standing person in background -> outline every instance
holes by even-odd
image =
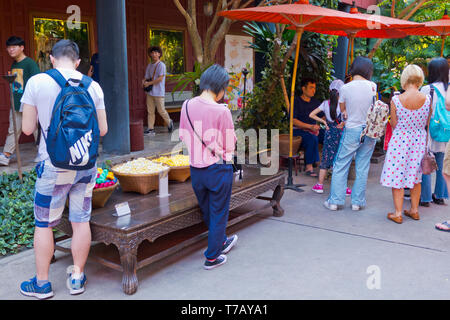
[[[434,190],[432,193],[431,179],[431,175],[423,175],[422,180],[422,189],[420,201],[421,206],[429,207],[431,202],[433,202],[438,205],[444,205],[444,199],[448,199],[448,191],[442,172],[444,155],[446,147],[446,142],[439,142],[430,137],[428,144],[430,151],[434,153],[438,167],[436,171],[436,180]],[[446,59],[442,58],[433,58],[428,66],[428,83],[431,85],[424,86],[420,91],[425,94],[430,94],[431,86],[433,86],[435,91],[433,99],[433,116],[439,99],[445,99],[447,88],[448,90],[449,74],[449,67]],[[429,135],[433,135],[431,131]]]
[[[405,215],[415,220],[420,220],[418,209],[420,197],[422,176],[421,165],[422,158],[425,154],[427,134],[426,128],[430,116],[431,100],[431,96],[422,94],[419,89],[423,84],[424,78],[424,74],[421,68],[416,65],[409,65],[404,70],[401,77],[401,83],[402,87],[405,91],[403,94],[394,96],[391,101],[391,118],[390,122],[393,129],[392,137],[387,150],[380,182],[383,186],[392,188],[395,211],[394,213],[388,213],[388,219],[400,224],[402,223],[404,188],[410,188],[411,205],[410,210],[404,210]]]
[[[232,161],[236,142],[236,137],[231,112],[227,107],[218,103],[223,97],[229,82],[229,76],[226,70],[218,65],[213,65],[202,74],[200,81],[201,96],[185,101],[182,108],[180,120],[180,139],[185,143],[190,155],[191,175],[192,185],[203,215],[203,219],[209,230],[208,237],[208,247],[204,254],[206,258],[204,268],[208,270],[218,267],[227,261],[226,255],[237,242],[237,235],[227,238],[226,232],[233,181],[233,169],[231,164],[223,163],[223,161]],[[207,136],[208,145],[202,139]]]
[[[355,162],[356,178],[353,185],[351,197],[352,206],[352,210],[357,211],[361,210],[366,204],[365,194],[370,164],[370,160],[376,144],[376,140],[366,136],[361,142],[361,135],[366,125],[367,115],[377,91],[377,87],[375,83],[370,80],[373,73],[373,64],[371,60],[365,57],[357,57],[352,64],[349,72],[352,77],[352,81],[346,84],[341,88],[339,100],[341,112],[346,123],[337,154],[334,162],[330,194],[328,198],[324,203],[324,207],[334,211],[338,210],[338,206],[343,206],[345,202],[349,169],[353,159],[355,156]]]
[[[447,188],[450,189],[450,142],[448,142],[446,148],[446,149],[443,166],[443,174],[445,181],[446,179]],[[450,220],[449,220],[442,223],[439,223],[435,225],[436,229],[443,231],[450,232]],[[450,90],[447,90],[446,101],[446,108],[450,113]]]
[[[99,83],[99,64],[98,53],[94,53],[91,59],[90,66],[90,68],[88,72],[88,76],[98,83]]]
[[[323,184],[328,170],[333,167],[333,163],[337,152],[345,123],[342,119],[340,109],[338,104],[339,100],[339,91],[344,84],[342,80],[334,80],[330,85],[329,89],[330,91],[330,99],[325,101],[308,116],[313,119],[324,124],[326,128],[322,153],[322,157],[320,165],[319,180],[317,184],[313,186],[312,190],[317,193],[323,193]],[[325,113],[325,120],[316,115],[321,112]],[[351,196],[351,190],[347,188],[346,195]]]
[[[173,132],[173,122],[170,118],[164,106],[165,100],[165,89],[166,67],[164,63],[160,60],[163,54],[162,49],[158,46],[153,46],[148,49],[148,54],[152,61],[148,66],[146,70],[145,77],[142,81],[143,88],[149,88],[146,99],[148,115],[148,128],[144,133],[146,134],[155,135],[154,127],[155,119],[155,111],[156,109],[163,119],[168,127],[169,132]]]
[[[319,147],[319,138],[318,138],[320,127],[315,120],[309,117],[310,113],[320,106],[320,101],[314,98],[316,91],[316,82],[314,79],[306,78],[301,81],[302,94],[300,97],[296,97],[294,101],[294,108],[293,123],[294,127],[293,136],[302,136],[301,148],[305,148],[305,161],[306,167],[305,174],[306,174],[312,177],[317,177],[317,174],[313,170],[313,164],[320,162]],[[323,112],[319,116],[323,116]]]
[[[6,42],[7,51],[9,55],[14,61],[11,67],[11,74],[16,74],[17,76],[13,85],[14,107],[15,110],[16,126],[17,135],[20,136],[22,129],[22,116],[21,103],[20,101],[23,95],[27,83],[30,78],[40,72],[39,68],[35,61],[25,55],[24,51],[25,43],[23,39],[16,36],[11,36]],[[12,155],[15,151],[16,148],[14,131],[12,110],[11,109],[9,119],[9,127],[3,151],[0,155],[0,165],[8,166]],[[39,162],[38,157],[34,161]]]

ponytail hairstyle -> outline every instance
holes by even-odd
[[[332,89],[330,92],[330,98],[329,102],[330,108],[330,116],[333,121],[335,121],[337,118],[337,110],[339,99],[339,91],[336,89]]]

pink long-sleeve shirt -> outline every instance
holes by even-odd
[[[200,97],[196,97],[184,102],[181,112],[180,120],[179,135],[180,139],[185,143],[190,155],[190,165],[197,168],[202,168],[207,167],[216,163],[222,158],[226,161],[231,161],[235,150],[236,138],[231,112],[226,106],[208,101]],[[198,136],[195,134],[186,114],[186,103],[189,102],[188,109],[190,118],[195,130],[209,148],[204,146]],[[215,156],[212,153],[209,149],[214,150]]]

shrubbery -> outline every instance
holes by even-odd
[[[33,248],[34,222],[33,205],[34,193],[34,189],[36,178],[36,173],[34,169],[31,171],[23,174],[23,182],[20,181],[17,173],[13,174],[9,174],[3,173],[0,177],[0,255],[5,255],[15,253],[24,248]]]

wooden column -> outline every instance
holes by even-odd
[[[126,9],[125,0],[96,0],[96,10],[98,34],[98,43],[100,70],[100,83],[105,95],[105,101],[108,123],[108,133],[103,139],[103,150],[105,153],[120,154],[130,154],[129,102],[128,73],[126,19]]]

